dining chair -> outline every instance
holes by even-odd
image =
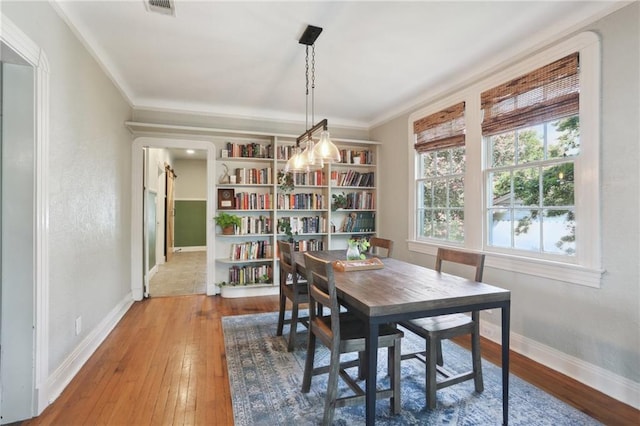
[[[381,249],[384,249],[385,255],[384,257],[391,257],[392,250],[393,246],[393,241],[391,240],[378,237],[372,237],[369,239],[370,247],[369,252],[373,255],[381,256]]]
[[[334,278],[333,263],[319,259],[305,252],[305,265],[309,290],[309,309],[310,313],[308,343],[302,386],[302,393],[309,393],[312,376],[329,373],[322,425],[331,425],[336,407],[365,403],[365,392],[355,379],[348,374],[347,368],[360,367],[365,348],[365,323],[349,312],[341,311],[338,301]],[[388,364],[394,367],[388,373],[390,377],[390,387],[386,389],[378,389],[376,399],[389,398],[393,415],[400,412],[400,363],[402,332],[394,327],[387,325],[380,327],[378,342],[379,347],[388,347]],[[313,368],[316,349],[316,339],[330,349],[330,360],[329,365]],[[338,397],[338,377],[342,378],[355,395]],[[359,352],[356,359],[341,362],[341,354]],[[326,308],[319,313],[317,309],[318,303]]]
[[[470,316],[466,314],[454,314],[423,318],[400,322],[399,325],[424,338],[426,345],[426,351],[406,354],[402,354],[402,359],[418,359],[426,364],[426,396],[428,408],[432,409],[436,407],[436,390],[468,380],[473,379],[476,392],[483,392],[479,323],[479,311],[473,311]],[[441,340],[450,338],[471,334],[472,370],[464,373],[454,374],[444,368]],[[474,281],[482,282],[484,255],[443,248],[439,248],[437,254],[435,268],[437,272],[442,272],[443,261],[470,266],[474,268]],[[444,376],[443,380],[437,381],[437,373]]]
[[[279,278],[280,287],[279,304],[279,313],[277,331],[276,333],[279,337],[283,335],[284,324],[289,324],[289,333],[287,349],[290,352],[294,350],[298,325],[299,322],[308,328],[308,317],[299,317],[299,305],[309,303],[307,281],[298,273],[296,265],[292,258],[293,246],[292,244],[282,240],[278,240],[279,262],[280,269]],[[287,299],[291,299],[291,315],[290,319],[285,319],[285,315]]]

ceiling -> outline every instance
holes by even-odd
[[[246,117],[305,122],[305,46],[297,42],[307,24],[324,28],[315,45],[315,121],[327,117],[329,124],[367,128],[397,115],[442,90],[484,72],[524,50],[530,49],[596,16],[601,16],[617,7],[612,1],[468,1],[363,2],[359,1],[305,1],[271,2],[174,0],[175,16],[147,11],[145,0],[77,1],[54,0],[54,6],[81,38],[134,107],[175,110],[235,117]]]

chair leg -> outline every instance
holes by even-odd
[[[311,380],[313,372],[313,368],[315,353],[315,346],[316,338],[314,334],[309,330],[308,337],[307,348],[307,352],[303,377],[302,386],[302,393],[308,393],[310,390]]]
[[[443,360],[442,343],[440,339],[434,339],[435,341],[437,352],[437,359],[436,361],[438,366],[443,366]]]
[[[481,358],[480,338],[479,331],[479,327],[476,322],[476,328],[472,334],[472,353],[473,361],[474,383],[476,392],[483,392],[484,389],[483,384],[483,380]]]
[[[281,291],[279,299],[279,313],[277,330],[276,335],[278,336],[282,336],[283,332],[284,320],[286,304],[286,295]]]
[[[427,405],[429,409],[436,409],[436,392],[437,388],[436,375],[437,348],[438,346],[431,337],[426,339],[427,347],[427,352],[426,385],[426,394]]]
[[[326,396],[323,420],[322,424],[328,426],[332,424],[334,415],[337,395],[338,381],[340,370],[340,354],[338,348],[332,348],[331,353],[329,375],[327,385],[327,392]]]
[[[401,338],[396,338],[393,347],[388,347],[388,373],[390,376],[392,392],[392,396],[390,402],[393,414],[397,414],[401,412],[401,375],[400,371],[401,357]]]
[[[292,304],[293,304],[291,312],[290,329],[289,333],[288,346],[287,348],[288,352],[292,352],[294,349],[297,330],[298,320],[298,301],[293,299]]]

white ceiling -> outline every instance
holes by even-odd
[[[324,27],[316,43],[315,121],[327,117],[329,123],[366,128],[402,112],[438,91],[476,75],[579,24],[617,8],[612,1],[469,1],[415,1],[411,2],[313,1],[297,2],[197,1],[175,0],[175,17],[146,11],[145,0],[77,1],[54,0],[57,9],[83,40],[134,107],[167,109],[207,113],[218,115],[301,121],[305,119],[305,47],[297,41],[307,24]]]

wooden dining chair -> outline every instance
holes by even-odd
[[[312,376],[329,373],[322,425],[331,425],[336,407],[365,403],[365,390],[346,372],[347,368],[361,366],[360,360],[365,350],[365,323],[349,312],[341,311],[337,296],[332,263],[317,258],[305,252],[305,265],[309,290],[310,311],[308,345],[302,387],[302,393],[309,393]],[[394,327],[388,325],[380,327],[378,342],[379,347],[388,347],[388,364],[394,367],[388,372],[390,379],[390,388],[378,390],[376,399],[390,398],[391,411],[395,414],[400,413],[400,363],[402,332]],[[313,368],[317,339],[330,350],[330,365]],[[355,394],[338,398],[338,377],[341,377]],[[359,357],[349,361],[341,362],[341,354],[358,352]],[[325,309],[318,314],[317,304],[323,305]]]
[[[391,240],[378,237],[372,237],[369,239],[370,247],[369,252],[373,255],[380,256],[384,253],[384,257],[391,257],[392,250],[393,246],[393,241]]]
[[[426,351],[401,355],[403,360],[413,358],[418,359],[426,364],[426,398],[428,407],[432,409],[436,407],[436,390],[474,378],[475,391],[483,392],[483,382],[481,360],[479,322],[479,311],[473,311],[470,316],[466,314],[454,314],[423,318],[400,322],[399,325],[424,338],[426,342]],[[472,370],[464,373],[453,374],[444,368],[441,340],[449,339],[467,334],[471,335]],[[442,248],[438,248],[435,269],[442,273],[442,262],[450,262],[469,266],[474,268],[474,281],[482,282],[484,255]],[[438,381],[436,373],[440,373],[445,379]]]
[[[290,353],[294,349],[297,334],[298,322],[308,328],[308,317],[299,317],[299,305],[309,303],[308,292],[306,279],[298,274],[296,264],[292,259],[293,245],[285,241],[278,240],[279,262],[280,269],[279,278],[280,287],[279,302],[279,313],[277,330],[276,334],[280,337],[283,333],[283,328],[285,324],[289,324],[289,333],[287,349]],[[285,315],[287,299],[291,300],[291,315],[290,319],[285,319]]]

